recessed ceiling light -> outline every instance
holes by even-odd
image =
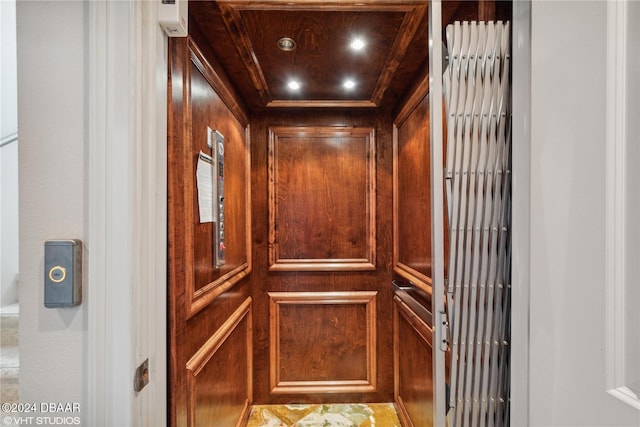
[[[343,82],[343,87],[347,89],[351,89],[355,87],[355,83],[353,80],[349,79],[347,80],[345,80],[344,84]]]
[[[288,82],[287,86],[292,90],[296,90],[300,89],[301,85],[299,81],[295,80],[292,80]]]
[[[350,46],[353,49],[358,51],[363,49],[365,46],[365,42],[362,38],[358,37],[356,37],[351,41]]]
[[[293,39],[286,37],[282,37],[277,41],[278,48],[284,51],[291,51],[295,49],[296,45],[295,41]]]

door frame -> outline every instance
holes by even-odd
[[[513,145],[512,159],[512,250],[514,254],[512,266],[511,367],[511,404],[510,419],[512,425],[529,426],[529,358],[530,250],[530,192],[531,170],[530,159],[531,131],[531,5],[530,1],[513,1],[512,22],[512,38],[514,45],[512,60],[512,139],[518,143]],[[434,295],[444,295],[444,280],[443,249],[434,242],[444,239],[442,211],[434,207],[443,206],[443,185],[442,162],[434,162],[434,159],[442,159],[442,128],[433,124],[442,124],[442,109],[440,104],[434,105],[433,99],[442,99],[442,74],[430,75],[431,95],[431,139],[441,143],[432,145],[431,159],[432,181],[434,188],[432,192],[432,210],[434,214],[432,224],[434,268]],[[438,426],[446,426],[445,396],[444,352],[435,344],[433,348],[434,366],[434,423]],[[439,0],[429,2],[430,35],[430,62],[434,69],[442,69],[441,5]],[[434,299],[433,316],[444,312],[444,301]],[[438,318],[434,318],[435,332],[435,343],[443,342],[442,329],[437,327]]]
[[[512,23],[512,100],[512,253],[511,302],[512,306],[511,327],[511,404],[510,416],[512,426],[528,426],[530,418],[529,413],[529,373],[530,319],[529,315],[530,297],[530,212],[531,164],[530,160],[531,142],[531,0],[526,1],[513,1]]]
[[[90,246],[89,277],[92,292],[87,295],[88,313],[88,392],[91,410],[87,420],[93,425],[108,425],[106,416],[112,417],[115,409],[126,414],[131,423],[166,424],[166,285],[166,260],[166,124],[167,40],[157,25],[158,3],[90,2],[88,7],[90,60],[88,71],[92,87],[89,102],[88,150],[89,180],[87,184]],[[519,254],[513,265],[512,370],[512,403],[511,420],[514,425],[528,425],[529,319],[529,181],[530,114],[531,6],[530,1],[515,1],[513,5],[513,34],[518,43],[517,55],[513,57],[514,77],[513,81],[514,105],[513,138],[521,142],[521,149],[513,151],[513,176],[514,218],[522,219],[513,223],[513,251]],[[123,221],[138,224],[150,223],[131,241],[123,241],[105,232],[122,220],[117,210],[105,211],[105,205],[116,206],[133,195],[145,196],[141,204],[131,206],[131,216]],[[148,253],[142,266],[129,264],[123,282],[106,279],[105,272],[119,269],[116,258],[107,260],[107,254],[139,254]],[[132,374],[137,362],[151,355],[151,382],[141,393],[121,393],[131,389]],[[112,163],[118,149],[136,177],[145,177],[144,183],[135,180],[135,189],[124,191],[111,184],[121,176],[122,168]],[[108,130],[119,111],[128,111],[129,115],[120,118],[125,130],[125,139]],[[119,355],[128,367],[122,381],[112,380],[117,363],[110,355]],[[128,295],[130,322],[118,315],[121,311],[119,296]],[[129,110],[129,93],[114,92],[114,88],[124,86],[138,96],[133,111]],[[115,42],[128,53],[132,63],[117,62],[123,52],[107,42]],[[157,150],[153,156],[143,156],[145,144]],[[126,74],[124,82],[113,78],[116,70]],[[142,122],[156,125],[146,130]]]
[[[443,77],[441,72],[431,72],[431,70],[443,70],[442,11],[442,5],[440,0],[431,0],[428,8],[429,66],[429,85],[430,137],[431,181],[432,185],[430,206],[431,206],[432,279],[433,295],[445,296],[444,273],[444,210],[440,207],[444,206],[444,195],[443,152],[444,142],[443,119]],[[435,426],[446,426],[446,393],[445,356],[446,346],[441,345],[446,339],[442,322],[445,317],[444,297],[442,298],[432,298],[432,312],[433,338],[432,342],[433,378],[433,420]]]
[[[166,161],[167,39],[158,25],[159,2],[86,2],[88,40],[87,156],[85,161],[88,179],[86,186],[87,214],[87,328],[87,412],[84,417],[89,425],[166,425],[166,248]],[[149,384],[138,393],[133,388],[135,370],[145,359],[149,360]]]

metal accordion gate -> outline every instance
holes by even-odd
[[[447,210],[449,250],[445,275],[447,317],[449,325],[448,339],[451,352],[449,407],[448,424],[453,427],[509,426],[510,349],[511,205],[511,155],[510,22],[493,22],[457,22],[446,27],[448,65],[443,75],[446,120],[445,189]]]

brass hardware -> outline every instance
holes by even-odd
[[[136,369],[134,384],[134,390],[139,393],[149,382],[148,358]]]

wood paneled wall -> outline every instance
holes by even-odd
[[[169,369],[169,419],[172,426],[195,426],[199,425],[234,426],[246,417],[252,400],[252,304],[247,277],[251,270],[250,187],[250,160],[247,116],[222,75],[215,71],[206,59],[207,55],[190,39],[173,38],[170,43],[170,80],[168,162],[168,249]],[[220,131],[225,137],[225,159],[226,265],[216,270],[213,260],[213,223],[200,223],[197,198],[196,165],[200,151],[210,153],[207,143],[207,127]]]
[[[252,121],[252,173],[253,249],[252,294],[254,305],[254,341],[254,395],[256,403],[391,401],[393,395],[391,258],[392,242],[392,129],[390,112],[374,110],[312,110],[284,110],[257,114]],[[281,147],[286,153],[270,153],[270,135],[295,132],[307,132],[305,137],[286,140]],[[274,178],[275,161],[286,161],[285,174]],[[279,201],[288,196],[286,209],[269,200],[271,194]],[[287,269],[271,268],[281,259],[286,259]],[[274,243],[280,246],[280,256],[270,257]],[[346,144],[345,151],[330,148],[330,144]],[[284,233],[275,237],[273,230],[281,230],[284,223],[287,227]],[[345,132],[349,134],[328,137],[327,132]],[[300,256],[303,268],[290,260]],[[373,134],[375,138],[375,147],[368,146]],[[344,269],[347,260],[356,264]],[[296,233],[301,233],[303,240],[297,240]],[[375,248],[375,257],[369,255]]]
[[[196,352],[186,364],[187,374],[187,419],[190,426],[236,425],[248,413],[252,392],[252,332],[251,299],[247,298],[241,305],[224,323]]]
[[[422,96],[416,97],[413,105],[409,105],[406,113],[396,119],[394,141],[394,271],[408,281],[428,292],[431,287],[431,263],[431,186],[429,110],[429,99],[426,93],[426,87],[422,87]]]
[[[394,119],[394,198],[393,202],[394,218],[394,273],[404,281],[430,296],[432,282],[431,177],[429,102],[427,76],[417,85]],[[431,327],[430,298],[423,299],[421,303],[415,303],[422,313],[421,317],[396,295],[394,299],[394,393],[399,415],[404,426],[433,426],[433,378],[432,351],[433,332]]]
[[[345,291],[341,292],[269,292],[270,306],[270,392],[277,394],[349,393],[374,392],[377,384],[376,325],[377,291]],[[305,319],[303,328],[300,319]],[[312,351],[315,347],[321,351]]]
[[[285,109],[257,112],[251,115],[197,28],[193,24],[190,38],[170,40],[169,158],[169,406],[171,426],[215,425],[233,427],[245,419],[252,400],[257,403],[386,402],[396,397],[405,425],[430,425],[431,382],[431,330],[398,300],[394,306],[391,282],[395,274],[430,292],[431,266],[427,79],[418,80],[403,104],[374,109]],[[206,151],[206,126],[225,134],[225,194],[227,263],[220,269],[213,268],[212,224],[199,224],[195,172],[198,151]],[[489,4],[482,6],[484,15],[497,14],[505,8]],[[449,7],[453,11],[462,6],[477,14],[463,2]]]
[[[269,270],[274,271],[310,271],[375,270],[376,244],[376,212],[375,201],[376,185],[375,166],[376,140],[374,127],[320,127],[278,126],[269,128],[268,168],[269,172]]]
[[[394,314],[395,400],[399,415],[404,427],[420,427],[433,425],[433,406],[432,353],[433,331],[430,325],[422,319],[404,302],[400,298],[395,297]]]

